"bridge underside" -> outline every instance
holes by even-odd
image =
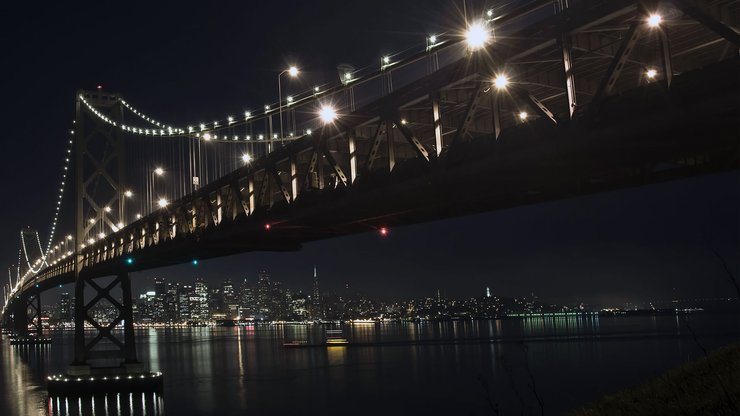
[[[562,198],[740,168],[738,104],[740,61],[733,59],[675,77],[670,89],[657,82],[605,99],[598,117],[555,124],[544,118],[503,130],[497,139],[492,135],[482,135],[450,145],[440,157],[427,162],[421,158],[410,158],[396,164],[392,171],[382,169],[367,173],[348,186],[327,186],[322,189],[305,189],[292,203],[276,201],[269,208],[258,207],[249,215],[240,215],[238,210],[228,211],[227,194],[217,194],[212,190],[242,188],[244,172],[237,172],[181,201],[182,206],[197,207],[202,200],[222,201],[209,218],[186,234],[181,231],[177,207],[161,211],[149,229],[157,229],[158,243],[92,261],[80,274],[85,278],[117,274],[130,256],[134,263],[125,266],[129,272],[252,251],[297,251],[306,242],[378,229]],[[43,288],[75,281],[72,272],[37,281]],[[294,150],[289,146],[270,156],[275,160],[287,159]],[[325,137],[336,132],[324,132]]]

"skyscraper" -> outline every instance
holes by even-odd
[[[205,321],[210,319],[209,309],[208,288],[202,278],[197,278],[194,287],[194,291],[195,303],[191,315],[191,319],[199,321]]]
[[[258,274],[258,278],[256,286],[256,294],[255,298],[257,307],[255,313],[264,317],[270,315],[271,297],[271,290],[270,275],[267,270],[260,270]]]
[[[159,297],[165,295],[167,290],[167,286],[164,278],[162,277],[155,277],[154,281],[155,289],[155,295]]]
[[[72,319],[71,306],[70,297],[69,293],[65,292],[60,294],[59,309],[60,307],[60,315],[59,317],[61,321],[71,321]]]
[[[317,268],[315,264],[314,266],[313,295],[311,307],[312,311],[313,318],[322,318],[321,308],[321,304],[319,290],[319,283],[318,279]]]
[[[178,319],[182,322],[186,322],[191,320],[191,314],[192,312],[190,299],[194,294],[194,290],[192,285],[180,285],[178,292]]]

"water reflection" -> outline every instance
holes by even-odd
[[[718,317],[706,314],[677,319],[674,315],[635,317],[599,317],[595,315],[538,316],[482,321],[371,323],[349,323],[341,325],[265,325],[223,328],[169,328],[143,329],[137,332],[138,356],[153,369],[164,372],[164,395],[138,393],[81,398],[47,397],[44,381],[47,374],[63,372],[73,353],[72,331],[52,333],[53,345],[37,347],[10,346],[5,340],[0,346],[0,415],[162,415],[165,403],[171,414],[313,414],[345,414],[348,408],[355,414],[383,414],[385,403],[393,403],[397,414],[421,413],[478,414],[490,413],[487,399],[497,403],[502,414],[539,413],[539,409],[523,406],[533,400],[531,386],[533,379],[549,413],[559,413],[691,359],[696,359],[702,354],[685,325],[689,324],[707,348],[740,340],[740,317],[732,315]],[[350,345],[328,347],[323,344],[327,330],[341,329]],[[285,348],[284,343],[299,339],[315,345],[297,348]],[[562,382],[564,373],[570,382]]]
[[[123,416],[146,415],[156,416],[164,414],[163,398],[161,394],[151,392],[149,393],[123,393],[96,395],[89,397],[79,397],[75,398],[65,397],[48,397],[47,402],[48,413],[38,413],[53,416],[81,415],[90,416],[100,416],[119,415]]]

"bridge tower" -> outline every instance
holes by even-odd
[[[105,276],[94,275],[84,269],[83,258],[80,254],[85,245],[119,229],[123,220],[125,189],[125,145],[120,126],[123,121],[124,107],[119,95],[99,90],[95,91],[78,91],[76,99],[75,140],[74,147],[76,252],[75,269],[75,329],[74,360],[69,369],[69,375],[88,375],[114,373],[140,373],[145,367],[137,360],[135,345],[132,315],[132,299],[130,278],[124,264],[111,282],[102,285],[94,280]],[[119,312],[110,322],[100,322],[91,311],[103,299]],[[94,336],[86,338],[85,327],[86,322],[95,328]],[[123,322],[123,340],[112,331]],[[113,290],[120,290],[120,300],[113,294]],[[94,293],[92,299],[86,299],[86,294]],[[100,114],[92,114],[92,107]]]

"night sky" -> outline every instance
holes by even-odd
[[[18,230],[27,225],[39,229],[45,242],[52,217],[67,135],[74,117],[74,93],[79,88],[92,89],[99,84],[109,91],[120,92],[128,101],[157,118],[178,125],[194,120],[212,120],[277,100],[276,75],[291,63],[302,67],[302,80],[286,87],[298,89],[335,79],[337,64],[373,65],[385,54],[423,46],[425,35],[461,28],[461,1],[374,0],[365,2],[329,1],[233,2],[216,7],[194,7],[183,2],[137,6],[125,2],[42,6],[3,3],[0,7],[3,54],[2,101],[3,149],[0,153],[5,202],[0,206],[0,258],[6,267],[17,262]],[[488,285],[496,294],[517,296],[532,293],[558,301],[613,302],[679,298],[736,296],[719,262],[707,246],[707,241],[720,252],[736,275],[740,274],[740,176],[734,172],[393,229],[387,239],[373,233],[311,243],[296,253],[253,253],[202,262],[197,268],[189,265],[135,273],[134,292],[153,288],[153,276],[160,275],[172,280],[190,281],[201,275],[216,285],[224,278],[255,280],[257,270],[264,267],[290,288],[309,290],[313,264],[318,265],[323,289],[339,290],[345,287],[388,299],[432,294],[438,289],[452,297],[480,295]],[[71,232],[72,198],[65,199],[58,236]],[[55,301],[56,290],[44,302]],[[468,13],[476,9],[468,3]]]

